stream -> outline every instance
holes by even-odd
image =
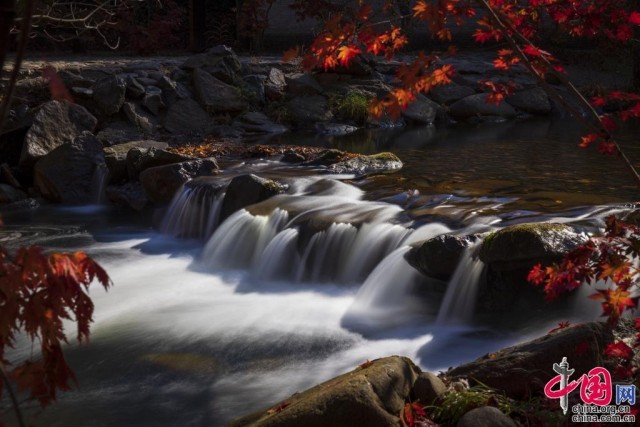
[[[639,192],[621,160],[578,148],[580,130],[568,122],[532,119],[525,121],[445,128],[417,128],[364,131],[338,138],[296,134],[279,136],[274,142],[327,146],[362,153],[393,151],[406,163],[402,171],[359,179],[331,176],[270,160],[227,166],[221,180],[249,172],[289,183],[289,192],[220,220],[220,206],[224,196],[205,187],[184,187],[165,211],[137,213],[104,206],[44,206],[36,210],[3,212],[4,229],[0,229],[0,243],[10,248],[32,243],[54,250],[84,250],[103,264],[115,284],[107,293],[94,286],[90,294],[96,306],[90,345],[78,346],[74,339],[65,349],[69,364],[78,376],[79,388],[61,395],[58,402],[45,410],[29,407],[28,420],[42,426],[218,426],[349,370],[368,360],[391,355],[405,355],[426,370],[438,372],[496,350],[540,335],[562,320],[578,321],[598,318],[597,304],[578,297],[565,311],[512,326],[507,318],[488,324],[474,321],[475,286],[484,266],[473,257],[476,247],[468,248],[448,286],[423,277],[403,260],[410,244],[449,232],[457,234],[482,233],[514,223],[545,221],[573,223],[586,232],[598,232],[608,214],[627,211]],[[24,339],[8,356],[16,361],[28,356],[33,349]],[[640,153],[629,147],[631,158]]]

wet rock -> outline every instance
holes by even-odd
[[[126,181],[128,177],[127,166],[127,155],[130,150],[137,147],[142,148],[149,148],[164,149],[168,147],[168,143],[150,140],[138,140],[116,145],[110,147],[104,148],[105,161],[110,172],[110,182],[115,183],[120,183]]]
[[[390,426],[399,427],[403,424],[400,418],[406,399],[415,380],[420,371],[409,359],[396,356],[376,360],[366,368],[360,368],[335,378],[301,393],[296,394],[285,400],[287,407],[279,412],[260,411],[232,422],[228,427],[292,427],[296,426],[315,427]],[[281,403],[273,406],[279,407]]]
[[[244,175],[233,178],[227,188],[220,215],[221,222],[235,212],[248,206],[264,201],[271,197],[285,192],[289,188],[285,185],[272,180],[262,178],[251,173],[250,175]]]
[[[149,201],[140,182],[132,182],[117,186],[111,185],[106,188],[106,198],[114,205],[132,208],[137,211],[141,211],[145,208]]]
[[[435,120],[440,106],[419,93],[415,101],[407,107],[409,108],[402,111],[402,117],[409,121],[409,122],[421,125],[432,124]]]
[[[286,88],[286,81],[284,73],[279,69],[275,68],[271,68],[268,73],[264,84],[265,95],[268,100],[276,101],[282,99],[284,95]]]
[[[101,113],[108,116],[116,114],[124,104],[127,86],[125,81],[119,77],[115,76],[109,76],[95,83],[92,88],[93,92],[93,102],[97,107]]]
[[[254,135],[275,134],[279,134],[287,131],[288,129],[284,126],[274,122],[261,112],[247,112],[236,118],[234,122],[234,126],[243,129],[244,133],[249,136]]]
[[[476,408],[466,413],[458,422],[456,426],[459,427],[517,427],[516,422],[504,414],[497,408],[490,406],[485,406],[483,407]]]
[[[333,115],[329,108],[327,99],[319,95],[314,96],[304,96],[296,97],[287,102],[287,108],[288,116],[296,127],[307,128],[311,127],[318,122],[325,122],[330,121],[333,117]]]
[[[318,133],[326,135],[335,135],[337,136],[342,135],[346,135],[354,132],[358,130],[358,128],[354,126],[344,124],[334,123],[317,123],[315,127]]]
[[[5,204],[17,202],[23,200],[27,198],[27,194],[21,190],[10,185],[0,183],[0,204]]]
[[[33,119],[33,123],[26,135],[20,159],[20,164],[27,167],[33,165],[37,159],[47,154],[58,146],[71,142],[83,131],[93,131],[97,124],[97,119],[81,106],[61,101],[54,100],[43,105]]]
[[[321,94],[323,91],[322,87],[314,78],[311,74],[305,73],[298,73],[294,74],[288,75],[285,78],[287,86],[287,91],[290,95],[297,96],[314,95]]]
[[[164,123],[164,128],[174,134],[201,133],[205,132],[213,126],[213,122],[207,112],[193,99],[187,98],[176,102],[170,106],[167,112]]]
[[[517,114],[516,110],[506,102],[502,102],[498,105],[486,101],[489,95],[490,94],[484,93],[480,94],[472,95],[455,102],[450,106],[449,113],[454,119],[465,120],[474,117],[481,116],[515,117]]]
[[[125,102],[123,109],[126,116],[133,125],[144,132],[149,134],[154,132],[158,125],[158,120],[153,115],[146,111],[138,104],[131,102]]]
[[[306,158],[302,155],[293,151],[288,151],[286,152],[285,152],[280,161],[284,163],[289,163],[294,164],[301,163],[306,161]]]
[[[447,85],[435,86],[429,93],[430,97],[436,102],[441,104],[448,105],[467,97],[475,94],[475,90],[473,88],[455,83],[452,83]]]
[[[126,142],[139,140],[142,139],[143,133],[140,129],[128,122],[118,121],[108,125],[99,131],[96,136],[101,142],[106,147]]]
[[[99,197],[96,191],[98,187],[96,180],[101,172],[107,169],[102,145],[95,136],[88,132],[84,132],[69,143],[59,146],[37,162],[34,168],[34,185],[43,197],[48,200],[57,202],[78,203],[97,202]]]
[[[247,106],[245,102],[241,97],[237,89],[223,82],[205,71],[196,68],[193,73],[193,81],[197,96],[204,108],[211,113],[239,112],[245,109]]]
[[[362,176],[374,173],[378,173],[392,171],[401,169],[403,165],[402,161],[395,155],[387,152],[371,155],[361,155],[348,160],[332,164],[328,168],[329,173],[342,174],[353,174],[357,176]]]
[[[138,98],[142,97],[145,93],[145,86],[140,83],[137,78],[132,76],[128,76],[125,80],[126,84],[126,95],[132,98]]]
[[[548,96],[544,90],[538,87],[517,92],[507,98],[506,100],[509,104],[518,109],[527,113],[538,115],[548,115],[551,111],[552,106]]]
[[[155,86],[147,86],[142,103],[145,108],[152,113],[157,116],[160,112],[161,109],[166,108],[162,98],[162,90]]]
[[[138,180],[141,173],[148,168],[195,160],[197,159],[196,157],[170,152],[165,149],[151,146],[151,147],[138,146],[129,150],[126,157],[126,167],[129,180],[134,181]]]
[[[446,234],[415,244],[405,257],[408,263],[423,274],[444,281],[448,281],[453,274],[465,249],[471,245],[479,239],[480,235],[455,236],[449,234]]]
[[[552,368],[554,363],[560,363],[563,357],[567,357],[570,367],[576,371],[571,378],[577,378],[597,366],[602,366],[606,363],[603,357],[605,346],[613,340],[613,333],[604,323],[595,323],[580,324],[531,341],[488,354],[472,362],[450,370],[445,374],[450,378],[468,378],[471,384],[484,384],[492,388],[503,391],[510,397],[518,399],[528,399],[532,396],[542,395],[546,383],[556,375]]]
[[[447,388],[443,381],[434,374],[430,372],[421,372],[415,382],[411,391],[412,401],[419,400],[421,404],[430,405],[434,403],[438,399],[446,392]]]
[[[40,202],[33,198],[28,198],[3,205],[1,210],[5,213],[11,212],[28,211],[32,211],[38,209],[40,206]]]
[[[218,169],[217,162],[212,158],[207,159],[195,160],[185,162],[155,167],[147,169],[140,174],[140,181],[149,200],[156,204],[165,204],[170,202],[173,196],[180,186],[192,179],[199,176],[206,176],[214,174]]]

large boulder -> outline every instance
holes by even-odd
[[[489,93],[478,94],[472,95],[455,102],[450,106],[449,113],[454,119],[464,120],[475,117],[482,116],[495,116],[508,118],[515,117],[517,114],[516,110],[506,102],[502,102],[497,105],[492,102],[488,102]]]
[[[246,136],[252,136],[270,134],[279,134],[287,131],[288,129],[283,125],[275,123],[264,114],[260,112],[247,112],[236,118],[233,125],[243,130]]]
[[[147,196],[151,202],[158,204],[165,204],[170,202],[174,194],[182,185],[190,180],[199,176],[206,176],[214,174],[218,169],[217,162],[212,158],[207,159],[193,160],[185,162],[155,167],[147,169],[140,174],[140,180]]]
[[[285,401],[273,406],[282,410],[266,410],[257,412],[230,423],[228,427],[327,427],[351,427],[355,426],[398,427],[404,425],[400,418],[407,398],[420,370],[407,358],[394,356],[373,361],[369,366],[356,369],[303,392],[295,394]]]
[[[84,132],[69,143],[59,146],[37,162],[34,168],[34,185],[45,199],[56,202],[77,203],[97,202],[101,196],[99,192],[103,183],[99,182],[108,171],[103,152],[103,147],[99,140],[89,132]]]
[[[237,75],[241,72],[242,66],[238,57],[232,49],[224,45],[220,45],[210,49],[205,53],[191,57],[182,64],[182,68],[189,70],[202,69],[217,78],[227,83],[232,84],[238,79]]]
[[[264,85],[265,97],[269,100],[279,100],[283,98],[285,92],[286,86],[286,78],[284,73],[280,69],[276,68],[271,68],[268,73],[265,80]]]
[[[149,134],[155,131],[159,122],[154,115],[142,108],[142,106],[133,102],[125,102],[123,106],[123,110],[130,123],[143,132]]]
[[[455,83],[449,83],[451,84],[435,86],[429,93],[430,97],[435,101],[441,104],[449,105],[459,100],[475,94],[475,90],[469,86],[465,86]]]
[[[227,84],[208,73],[200,69],[193,70],[193,81],[197,96],[204,108],[210,113],[232,113],[239,112],[245,109],[247,105],[240,95],[236,88]]]
[[[138,180],[141,173],[145,170],[154,167],[161,166],[193,160],[197,160],[197,157],[172,152],[165,149],[151,146],[149,147],[137,146],[128,151],[126,159],[126,167],[129,180],[134,181]]]
[[[117,76],[110,76],[96,82],[92,88],[93,94],[93,102],[101,113],[108,116],[113,115],[119,112],[125,101],[127,85],[125,80]]]
[[[101,129],[96,135],[105,147],[107,147],[123,143],[142,139],[143,135],[142,130],[128,122],[124,121],[118,121],[109,124]]]
[[[350,159],[332,164],[328,166],[328,172],[336,174],[352,174],[358,176],[362,176],[371,174],[398,170],[403,167],[403,163],[394,153],[384,152],[373,155],[359,155]]]
[[[525,399],[542,395],[546,383],[554,377],[553,364],[562,362],[563,357],[567,357],[571,369],[576,369],[571,379],[576,379],[596,366],[602,366],[607,362],[603,359],[605,346],[613,340],[612,330],[603,323],[588,323],[565,329],[522,344],[500,350],[486,355],[470,363],[449,370],[446,374],[449,379],[467,378],[471,384],[482,384],[505,392],[510,398]]]
[[[307,128],[312,127],[318,122],[325,122],[329,121],[333,118],[333,114],[329,108],[328,101],[324,96],[316,95],[314,96],[303,96],[295,97],[287,102],[287,114],[292,123],[296,127]]]
[[[130,150],[137,147],[146,149],[150,148],[163,149],[169,146],[166,142],[162,142],[150,140],[140,140],[138,141],[133,141],[104,148],[105,160],[110,172],[111,182],[114,183],[121,183],[127,180],[128,176],[127,167],[127,155]]]
[[[415,101],[402,111],[402,117],[412,123],[421,125],[432,124],[435,120],[440,106],[419,93]]]
[[[546,115],[551,112],[552,106],[547,93],[540,87],[533,88],[517,92],[505,99],[509,104],[518,109],[527,113],[538,115]]]
[[[131,182],[118,186],[112,185],[108,186],[105,191],[107,200],[113,204],[119,206],[128,207],[138,211],[143,210],[147,205],[149,201],[140,182]]]
[[[408,263],[423,274],[440,280],[447,281],[450,279],[457,267],[461,256],[465,250],[479,239],[480,235],[475,235],[457,236],[448,234],[444,234],[434,238],[415,244],[412,249],[404,256]]]
[[[485,406],[473,409],[462,416],[455,427],[517,427],[518,425],[510,418],[495,407],[489,406]]]
[[[417,378],[412,388],[411,393],[412,402],[417,400],[423,404],[429,405],[432,404],[445,394],[447,387],[439,377],[430,372],[421,372]]]
[[[221,208],[220,221],[222,221],[237,211],[251,205],[264,201],[271,197],[285,192],[288,188],[287,186],[278,182],[260,177],[252,174],[238,176],[232,179],[227,188],[224,200]]]
[[[81,106],[63,101],[52,100],[43,105],[34,118],[32,126],[26,134],[20,160],[20,164],[28,167],[33,165],[36,160],[44,156],[57,147],[71,142],[83,131],[93,132],[97,124],[97,119]]]
[[[296,74],[287,75],[285,79],[287,86],[287,92],[292,95],[296,96],[315,95],[323,93],[322,87],[312,75],[307,73],[294,73]]]
[[[186,98],[177,101],[170,106],[167,112],[164,123],[164,128],[168,131],[173,134],[203,133],[212,128],[214,124],[208,113],[194,100],[190,98]]]

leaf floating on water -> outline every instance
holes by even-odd
[[[267,409],[267,414],[271,415],[280,412],[289,406],[291,404],[288,402],[283,402],[283,403],[275,407],[268,410]]]

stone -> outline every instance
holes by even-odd
[[[53,150],[37,162],[34,168],[34,186],[45,199],[56,202],[75,203],[86,203],[97,202],[100,196],[97,192],[101,186],[98,180],[107,169],[102,145],[98,139],[90,133],[85,131],[71,142],[60,146]]]
[[[317,123],[315,127],[318,133],[326,135],[333,135],[337,136],[342,135],[346,135],[354,132],[358,130],[357,126],[346,125],[348,124],[332,123]]]
[[[403,164],[401,160],[396,155],[386,152],[373,155],[360,155],[347,160],[332,164],[328,168],[328,172],[336,174],[352,174],[359,177],[371,174],[398,170],[402,168]]]
[[[228,427],[327,427],[351,427],[356,426],[399,427],[404,425],[400,418],[412,385],[420,371],[408,358],[394,356],[375,360],[369,367],[359,368],[300,393],[295,394],[284,401],[289,404],[284,410],[275,412],[263,410],[231,422]],[[271,406],[276,408],[284,402]]]
[[[3,205],[1,210],[5,213],[11,212],[28,211],[34,211],[40,208],[40,203],[36,199],[30,198],[25,199]]]
[[[134,181],[138,180],[140,173],[149,168],[198,159],[196,157],[175,153],[165,149],[151,146],[149,147],[137,146],[128,151],[126,158],[126,167],[129,180]]]
[[[286,106],[287,110],[287,114],[295,127],[304,128],[314,127],[317,122],[328,122],[333,118],[333,114],[329,108],[327,99],[319,95],[314,96],[304,96],[296,97],[287,102]]]
[[[121,78],[117,76],[110,76],[96,82],[92,87],[93,93],[93,102],[101,113],[110,116],[119,112],[125,101],[126,90],[127,86],[125,81]]]
[[[419,400],[422,405],[432,405],[447,391],[447,387],[441,379],[431,372],[421,372],[413,385],[411,392],[412,401]]]
[[[227,188],[225,197],[221,208],[220,219],[221,222],[237,211],[246,207],[263,201],[275,195],[283,193],[287,190],[287,186],[272,180],[262,178],[255,175],[251,174],[238,176],[232,179]]]
[[[296,73],[285,76],[285,79],[287,87],[287,91],[290,95],[297,96],[314,95],[321,94],[323,91],[322,87],[311,74],[305,73]]]
[[[159,80],[151,85],[159,87],[162,91],[163,96],[163,100],[166,105],[170,106],[177,102],[181,100],[189,99],[191,95],[189,92],[182,84],[172,80],[165,75]]]
[[[210,113],[240,112],[247,107],[246,103],[241,97],[237,89],[225,83],[208,73],[200,69],[193,70],[193,81],[197,96],[202,106]]]
[[[475,235],[457,236],[448,234],[444,234],[434,238],[415,244],[412,249],[404,256],[408,263],[423,274],[440,280],[447,281],[450,279],[457,267],[461,256],[465,250],[480,238],[480,235]]]
[[[570,327],[534,340],[488,354],[472,362],[449,370],[446,374],[449,379],[467,378],[471,385],[480,384],[503,391],[511,398],[528,400],[533,396],[541,396],[546,383],[556,375],[552,368],[554,363],[560,363],[563,357],[567,357],[570,367],[576,371],[571,378],[578,378],[596,366],[606,366],[603,349],[613,340],[613,333],[604,323],[594,322]],[[580,354],[576,351],[580,347]]]
[[[142,97],[145,93],[145,86],[139,82],[137,78],[132,76],[128,76],[125,80],[126,84],[126,95],[132,98],[138,98]]]
[[[207,112],[193,99],[187,98],[178,101],[170,106],[165,117],[164,128],[168,131],[173,134],[204,133],[214,125],[213,121]]]
[[[280,69],[276,68],[271,68],[268,73],[265,80],[264,84],[265,96],[268,100],[275,101],[282,99],[284,95],[287,83],[286,82],[285,75]]]
[[[103,145],[103,146],[107,147],[131,141],[142,140],[143,132],[137,127],[128,122],[122,121],[118,121],[109,124],[100,130],[96,135]]]
[[[455,102],[450,106],[449,113],[454,119],[464,120],[478,116],[484,116],[515,117],[517,114],[516,110],[506,102],[502,102],[498,105],[488,102],[487,103],[488,93],[477,94],[472,95]]]
[[[90,88],[76,87],[75,86],[71,88],[71,93],[76,97],[81,98],[85,100],[89,100],[93,98],[94,94],[93,89]]]
[[[110,172],[111,183],[120,183],[126,181],[128,177],[127,164],[127,156],[129,151],[134,148],[150,148],[163,149],[168,148],[168,144],[166,142],[162,142],[150,140],[138,140],[116,145],[110,147],[104,148],[105,161]]]
[[[410,122],[421,125],[432,124],[435,120],[440,106],[419,93],[415,101],[402,111],[402,117]]]
[[[148,134],[153,133],[156,129],[158,125],[158,120],[150,113],[144,110],[139,104],[131,102],[125,102],[123,109],[124,113],[131,123],[137,128]]]
[[[129,207],[137,211],[141,211],[148,205],[149,201],[140,182],[130,182],[119,186],[111,185],[106,188],[106,197],[112,204],[125,207]]]
[[[249,75],[243,78],[244,83],[250,92],[254,95],[256,103],[260,105],[264,105],[266,101],[265,92],[265,86],[266,76],[260,75]]]
[[[88,89],[96,82],[91,79],[81,76],[81,75],[68,70],[63,70],[57,71],[57,75],[61,78],[63,83],[64,83],[65,87],[71,88],[75,87]]]
[[[37,159],[47,154],[58,146],[71,142],[83,131],[93,131],[97,124],[97,119],[83,107],[76,104],[70,104],[64,101],[52,100],[43,105],[33,119],[33,123],[25,137],[20,160],[21,166],[31,167]]]
[[[483,406],[472,410],[463,415],[455,427],[517,427],[518,425],[510,418],[495,407],[489,406]]]
[[[162,98],[162,90],[155,86],[146,86],[144,97],[142,101],[142,104],[145,108],[156,116],[159,114],[161,109],[166,108]]]
[[[306,161],[306,158],[301,154],[297,153],[293,151],[288,151],[283,154],[283,155],[280,161],[284,163],[289,163],[293,164],[302,163]]]
[[[538,86],[534,88],[528,89],[514,93],[506,98],[507,102],[514,107],[524,112],[536,115],[546,115],[550,114],[552,106],[548,96],[544,90]]]
[[[237,117],[234,121],[234,126],[243,129],[244,133],[249,136],[254,135],[275,134],[279,134],[287,131],[288,128],[280,124],[275,123],[264,114],[260,112],[247,112]]]
[[[449,105],[459,100],[475,94],[475,90],[473,88],[455,83],[451,83],[446,85],[439,85],[432,88],[429,92],[430,97],[436,102],[445,105]]]
[[[194,56],[186,60],[181,67],[188,70],[201,69],[212,75],[218,79],[229,84],[235,83],[238,79],[237,74],[241,72],[242,66],[238,57],[232,49],[226,46],[217,46],[208,50],[206,53]]]
[[[28,197],[26,193],[19,189],[7,184],[0,183],[0,204],[5,204],[17,202],[25,199]]]
[[[218,169],[217,162],[212,158],[208,158],[149,168],[144,171],[140,174],[140,181],[149,200],[156,204],[166,204],[170,202],[174,194],[182,185],[190,180],[199,176],[206,176],[214,174]]]

